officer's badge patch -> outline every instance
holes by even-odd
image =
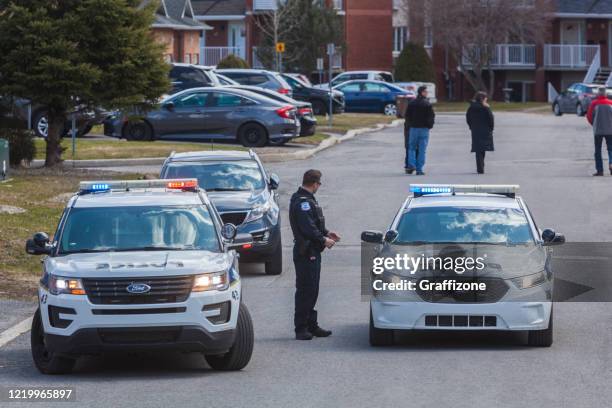
[[[301,209],[304,211],[309,211],[311,207],[310,206],[309,202],[306,201],[301,203]]]

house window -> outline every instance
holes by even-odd
[[[433,33],[431,25],[426,25],[425,28],[424,43],[425,48],[429,48],[433,47]]]
[[[401,26],[399,27],[394,27],[393,46],[393,51],[396,52],[401,52],[403,49],[405,45],[407,36],[407,27],[405,26]]]

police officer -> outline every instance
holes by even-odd
[[[318,297],[321,265],[321,252],[326,248],[331,249],[340,239],[339,235],[326,229],[324,216],[314,196],[321,184],[321,172],[317,170],[309,170],[304,174],[302,185],[291,198],[289,211],[290,223],[294,238],[293,258],[296,273],[295,311],[294,318],[296,340],[310,340],[314,337],[329,337],[333,332],[318,327],[317,312],[314,308]]]

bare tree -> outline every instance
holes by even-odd
[[[492,94],[494,89],[495,77],[492,65],[496,60],[496,45],[504,43],[539,44],[545,40],[554,7],[553,0],[402,0],[408,3],[412,21],[419,21],[426,25],[430,23],[435,44],[443,46],[455,61],[459,69],[475,90],[482,90]],[[488,84],[485,84],[484,71],[488,71]]]
[[[264,43],[268,43],[276,44],[287,39],[300,25],[300,17],[295,1],[284,1],[278,0],[275,9],[266,11],[257,15],[254,20],[257,27],[261,34]],[[274,60],[275,70],[279,71],[280,67],[279,54],[274,50],[260,50],[260,56],[267,58],[269,54],[274,53]],[[300,49],[288,49],[282,58],[290,61],[299,59]]]

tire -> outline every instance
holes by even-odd
[[[268,142],[268,138],[266,129],[262,126],[256,123],[247,123],[240,128],[238,132],[238,139],[241,144],[246,147],[261,147],[265,146]]]
[[[553,314],[551,309],[551,313],[548,328],[543,330],[534,330],[528,332],[528,345],[534,347],[550,347],[553,342]]]
[[[373,321],[372,311],[370,309],[369,342],[372,347],[392,346],[394,342],[394,331],[389,329],[380,329],[375,327]]]
[[[396,104],[392,103],[388,103],[390,104],[386,104],[383,109],[383,113],[387,116],[396,116],[397,114],[397,109]]]
[[[554,103],[553,106],[553,112],[555,116],[562,116],[563,112],[562,114],[560,107],[558,103]]]
[[[44,337],[44,330],[40,313],[40,309],[37,309],[33,318],[31,332],[31,350],[34,363],[37,368],[41,373],[50,375],[61,374],[67,374],[71,372],[75,364],[76,360],[61,356],[57,356],[51,351],[46,348]]]
[[[316,100],[312,101],[312,106],[313,114],[319,116],[324,115],[328,113],[328,107],[325,103],[324,101],[320,100]]]
[[[135,122],[126,124],[123,133],[124,138],[129,141],[151,141],[153,138],[153,132],[151,127],[147,122],[142,121]]]
[[[32,128],[36,136],[42,138],[46,139],[48,135],[48,130],[49,126],[47,113],[44,111],[38,111],[33,117],[32,124]]]
[[[229,351],[222,355],[205,355],[205,359],[212,368],[216,370],[229,371],[235,371],[243,369],[249,362],[251,358],[254,344],[254,333],[251,316],[245,304],[241,303],[239,308],[237,325],[236,330],[236,335],[234,343]]]
[[[266,275],[281,275],[283,266],[282,261],[282,246],[279,239],[279,242],[269,260],[265,262],[265,271]]]
[[[581,104],[579,104],[581,103],[577,104],[576,111],[577,116],[581,117],[585,116],[586,113],[583,108]]]

